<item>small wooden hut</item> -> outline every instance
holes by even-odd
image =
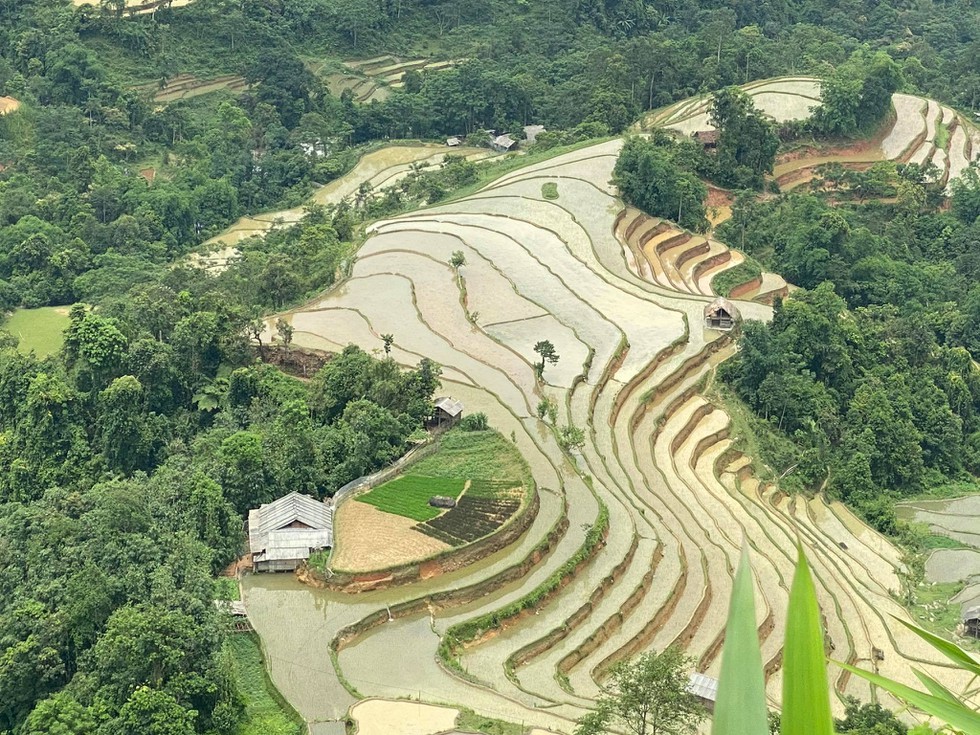
[[[691,136],[706,150],[713,150],[717,148],[720,136],[719,130],[703,130],[694,132]]]
[[[517,142],[508,134],[503,134],[494,138],[491,143],[493,149],[500,152],[505,152],[510,150],[516,146]]]
[[[980,606],[972,606],[965,610],[962,619],[961,624],[963,628],[963,635],[975,638],[980,638]]]
[[[434,403],[435,409],[431,424],[434,428],[438,429],[449,428],[456,424],[462,418],[463,410],[463,405],[461,401],[456,400],[451,397],[441,397],[436,399]]]
[[[705,327],[724,331],[728,331],[732,330],[740,319],[740,314],[738,310],[729,300],[723,297],[719,297],[704,307],[704,315]]]

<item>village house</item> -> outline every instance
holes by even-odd
[[[729,300],[722,297],[718,297],[704,308],[704,319],[705,327],[724,331],[728,331],[732,330],[740,319],[740,314],[738,310]]]
[[[431,424],[435,429],[450,428],[456,424],[462,417],[463,407],[463,403],[450,397],[441,397],[434,400],[435,409]]]
[[[511,150],[517,145],[517,141],[512,138],[509,134],[503,134],[494,138],[491,143],[493,149],[501,152],[505,152]]]
[[[701,702],[709,712],[713,712],[717,697],[719,683],[718,680],[700,673],[695,672],[690,674],[687,690],[692,694]]]
[[[964,611],[961,622],[962,630],[962,635],[980,639],[980,606],[972,606]]]
[[[692,134],[692,138],[702,145],[703,148],[707,150],[713,150],[717,148],[720,136],[719,130],[704,130],[702,131],[697,131]]]
[[[293,492],[272,502],[250,510],[248,520],[249,545],[255,571],[293,571],[315,551],[333,546],[332,507],[309,496]]]

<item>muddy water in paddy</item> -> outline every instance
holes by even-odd
[[[932,582],[980,581],[980,495],[953,499],[926,500],[897,505],[898,518],[926,524],[933,533],[947,536],[973,548],[967,549],[937,549],[930,554],[926,564],[926,578]],[[965,601],[965,606],[976,603],[980,596],[980,591]]]
[[[315,190],[307,202],[325,205],[337,203],[356,192],[362,183],[369,182],[376,186],[391,186],[407,176],[413,163],[420,162],[431,165],[441,162],[447,152],[444,146],[421,145],[417,146],[389,146],[364,155],[349,173]],[[242,217],[223,232],[204,243],[205,246],[220,250],[222,260],[235,253],[233,245],[248,237],[262,234],[272,228],[278,220],[288,225],[297,222],[304,216],[305,205],[279,211]],[[485,149],[463,147],[456,149],[452,153],[473,158],[483,157],[487,153]],[[219,248],[220,244],[227,247],[223,250]]]
[[[270,675],[284,696],[308,722],[319,723],[342,717],[353,700],[337,679],[328,655],[329,643],[339,629],[389,605],[444,589],[456,588],[486,578],[525,557],[559,517],[561,498],[549,489],[557,485],[556,467],[544,459],[535,434],[484,391],[454,384],[445,388],[474,409],[488,412],[491,422],[507,435],[513,430],[518,447],[529,461],[540,488],[541,508],[531,528],[517,543],[461,571],[404,588],[351,596],[308,588],[289,575],[258,575],[245,578],[245,598],[254,627],[262,638]],[[424,614],[419,618],[404,618],[385,625],[369,634],[373,644],[364,645],[359,641],[341,655],[341,666],[345,668],[355,660],[353,681],[363,695],[379,694],[374,683],[390,664],[389,649],[393,651],[406,636],[420,645],[412,651],[413,661],[433,661],[437,640],[431,634],[422,636],[419,630],[428,630],[429,618]],[[425,670],[425,687],[448,693],[441,701],[460,695],[457,699],[488,715],[510,708],[510,701],[488,692],[481,692],[443,672],[432,662],[433,671]],[[522,594],[524,581],[506,586],[465,607],[446,610],[444,615],[451,616],[467,611],[475,615]],[[580,532],[567,534],[571,545],[581,543],[582,526],[595,518],[587,514],[582,503],[576,503],[575,526]],[[416,695],[418,687],[399,688],[397,676],[388,686],[402,696]],[[537,566],[545,574],[553,563],[564,557],[551,555]],[[551,717],[534,718],[534,712],[527,712],[527,719],[545,725],[556,723]],[[572,471],[557,458],[557,469],[566,475]],[[362,681],[355,680],[358,671],[374,671]],[[313,733],[327,732],[324,725],[316,724]],[[436,625],[443,627],[450,621],[439,618]],[[414,627],[421,618],[422,629]]]

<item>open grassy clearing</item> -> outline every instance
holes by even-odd
[[[429,499],[437,495],[455,498],[464,490],[465,480],[445,477],[429,477],[416,474],[402,476],[379,486],[368,493],[357,498],[357,502],[366,503],[386,512],[420,521],[427,521],[439,515],[442,511],[429,505]]]
[[[464,431],[458,428],[448,432],[441,437],[438,451],[414,464],[412,468],[413,473],[442,478],[468,478],[479,486],[476,480],[488,481],[493,480],[522,484],[528,476],[528,468],[513,444],[496,431]],[[467,492],[474,492],[473,487]]]
[[[33,309],[16,309],[0,326],[19,339],[18,349],[25,354],[32,351],[41,357],[52,354],[60,350],[64,340],[63,330],[69,325],[69,307],[44,307]]]
[[[758,579],[758,621],[772,705],[779,705],[785,603],[799,538],[810,554],[829,637],[839,658],[866,662],[874,646],[886,652],[881,672],[911,684],[909,661],[953,687],[964,683],[913,636],[896,629],[890,615],[908,616],[894,598],[901,562],[898,550],[835,503],[785,495],[767,470],[754,468],[737,411],[734,420],[709,390],[713,370],[733,350],[721,334],[702,328],[702,308],[713,298],[712,281],[745,260],[714,239],[695,235],[622,206],[607,185],[620,143],[612,141],[572,151],[508,172],[478,191],[448,203],[375,223],[344,286],[292,314],[309,339],[336,340],[338,330],[373,348],[382,333],[396,334],[397,360],[410,364],[424,354],[444,365],[444,390],[465,402],[467,412],[480,411],[520,450],[539,492],[541,510],[525,536],[510,550],[417,589],[405,588],[328,607],[327,625],[332,631],[392,608],[394,619],[344,644],[336,657],[340,672],[360,693],[465,702],[478,713],[565,732],[591,707],[610,664],[641,651],[679,644],[695,657],[698,669],[716,676],[731,576],[744,537],[748,539]],[[569,332],[590,351],[587,361],[572,360],[570,380],[538,382],[524,333],[496,330],[510,313],[541,324],[540,340]],[[569,459],[535,409],[545,394],[557,404],[557,424],[582,427],[585,441]],[[761,274],[737,304],[748,318],[769,318],[770,308],[750,300],[768,301],[788,288],[775,274]],[[869,687],[830,668],[837,693],[869,697]],[[400,615],[396,604],[424,595],[430,604],[418,613]],[[472,483],[473,496],[507,490],[506,484]],[[457,276],[447,263],[454,250],[464,250],[466,262]],[[541,184],[560,178],[558,200],[544,199]],[[444,470],[449,477],[474,478],[461,462]],[[411,471],[432,475],[437,461],[429,457]],[[312,716],[321,709],[296,689]],[[497,575],[520,564],[506,585]],[[595,539],[608,522],[609,533],[600,544]],[[449,669],[433,661],[440,650]],[[459,644],[440,648],[441,636]],[[319,691],[335,686],[327,675]]]

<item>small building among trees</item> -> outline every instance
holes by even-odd
[[[516,146],[517,142],[510,135],[505,133],[494,138],[491,143],[492,148],[500,152],[505,152],[510,150]]]
[[[724,331],[728,331],[732,330],[740,319],[740,314],[738,310],[729,300],[723,297],[719,297],[704,307],[704,313],[705,327]]]
[[[437,429],[450,428],[456,424],[462,418],[463,412],[463,403],[450,397],[441,397],[434,401],[435,409],[431,423],[433,427]]]
[[[714,129],[710,130],[695,131],[691,136],[706,150],[713,150],[717,149],[720,136],[720,131]]]
[[[255,571],[293,571],[315,551],[333,546],[332,507],[309,496],[294,492],[249,512],[248,525],[249,544]]]
[[[695,672],[690,675],[687,689],[689,693],[693,694],[709,712],[713,712],[717,697],[719,683],[718,680],[700,673]]]

